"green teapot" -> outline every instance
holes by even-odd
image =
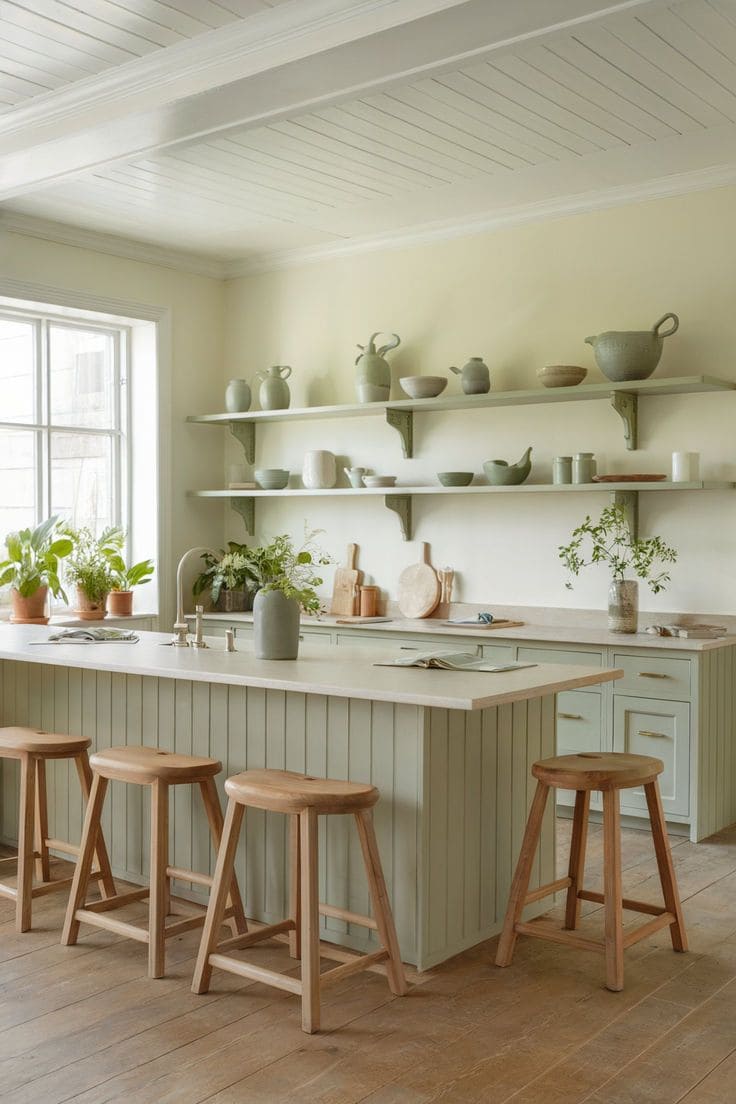
[[[390,334],[391,340],[377,348],[374,340],[382,334],[378,331],[372,334],[367,345],[356,345],[362,352],[356,359],[357,373],[356,381],[358,397],[361,403],[386,401],[390,398],[391,372],[389,364],[384,358],[386,353],[401,344],[398,334]]]

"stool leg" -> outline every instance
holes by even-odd
[[[621,991],[624,986],[624,966],[620,819],[619,794],[617,790],[604,790],[603,796],[604,876],[604,917],[605,939],[606,987],[613,991]]]
[[[49,852],[46,841],[49,837],[45,761],[39,757],[35,760],[36,770],[36,815],[35,838],[35,849],[38,854],[36,861],[36,876],[40,882],[50,882],[50,873]]]
[[[149,978],[159,978],[165,975],[165,938],[164,933],[165,921],[168,911],[168,849],[169,819],[168,784],[157,779],[151,786],[151,839],[149,917],[148,970]]]
[[[209,963],[209,957],[215,950],[230,887],[232,883],[235,856],[244,813],[244,806],[231,798],[228,802],[216,865],[192,983],[192,992],[199,994],[206,993],[209,988],[212,969]]]
[[[301,959],[301,899],[300,890],[301,868],[299,815],[289,815],[289,839],[290,861],[289,865],[290,877],[289,895],[290,903],[289,909],[290,917],[294,924],[294,929],[289,932],[289,949],[291,957],[297,959]]]
[[[77,910],[83,907],[86,899],[92,864],[95,852],[96,842],[101,836],[101,813],[109,780],[99,775],[94,775],[85,815],[79,854],[72,882],[61,940],[62,945],[74,945],[77,941],[80,924],[76,917]]]
[[[387,975],[390,989],[395,995],[404,996],[408,990],[401,962],[400,950],[375,833],[372,808],[355,813],[355,817],[367,875],[374,914],[382,946],[388,953]]]
[[[301,890],[301,933],[302,1031],[312,1034],[320,1029],[320,988],[318,855],[318,817],[314,807],[308,807],[300,813]]]
[[[544,783],[538,781],[528,818],[517,864],[510,891],[506,915],[496,954],[496,966],[505,967],[511,964],[517,937],[516,925],[520,920],[528,890],[531,871],[539,840],[549,789]]]
[[[583,887],[590,800],[590,791],[577,791],[575,804],[568,871],[568,876],[571,880],[566,899],[565,929],[574,930],[579,922],[581,903],[577,894]]]
[[[684,952],[688,950],[687,939],[681,905],[666,827],[658,781],[645,784],[645,790],[655,851],[666,910],[675,917],[675,922],[669,927],[674,951]]]
[[[112,873],[108,854],[102,831],[100,826],[95,846],[95,852],[100,875],[98,882],[100,893],[103,898],[116,896],[116,889]],[[85,801],[89,801],[92,783],[92,774],[87,753],[85,751],[75,757],[75,765],[77,770],[81,791]]]
[[[16,907],[16,931],[23,933],[31,928],[34,851],[35,798],[36,767],[34,758],[25,753],[20,760],[20,794]]]
[[[223,817],[216,786],[212,777],[200,783],[200,788],[203,802],[209,823],[216,854],[220,849],[223,827]],[[237,879],[233,871],[231,880],[228,901],[232,909],[233,914],[229,922],[234,936],[248,931],[247,923]]]

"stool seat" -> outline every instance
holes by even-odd
[[[0,758],[18,758],[22,755],[29,754],[49,758],[69,758],[89,749],[91,740],[80,737],[49,733],[32,728],[11,726],[0,728]]]
[[[150,784],[159,781],[172,785],[194,783],[213,777],[221,771],[222,765],[218,760],[175,753],[160,749],[141,746],[121,746],[95,752],[90,759],[90,764],[94,772],[106,778],[140,784]]]
[[[320,778],[289,771],[264,769],[246,771],[225,780],[225,790],[228,796],[241,804],[284,813],[297,813],[311,807],[319,814],[331,814],[350,813],[373,807],[379,799],[379,791],[373,785],[330,779]]]
[[[582,791],[606,791],[633,788],[653,782],[664,770],[664,763],[657,758],[635,754],[590,752],[557,756],[535,762],[532,767],[532,775],[547,786]]]

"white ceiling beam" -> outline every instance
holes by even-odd
[[[0,121],[0,199],[7,199],[50,186],[110,164],[280,118],[430,72],[637,7],[659,5],[663,0],[621,0],[617,4],[593,0],[370,0],[293,0],[266,12],[150,55],[36,100]]]

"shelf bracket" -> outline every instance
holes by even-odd
[[[385,495],[384,500],[385,506],[396,513],[399,519],[403,540],[407,541],[412,539],[412,500],[410,495]]]
[[[402,453],[405,458],[413,458],[413,412],[410,411],[387,408],[385,412],[387,424],[398,432],[402,443]]]
[[[248,535],[252,537],[255,533],[255,500],[251,497],[231,497],[230,502],[231,508],[241,515]]]
[[[229,422],[231,434],[239,441],[244,450],[247,462],[251,464],[255,464],[255,424],[252,422],[233,422]]]
[[[627,450],[638,450],[638,396],[632,393],[620,392],[612,392],[611,397],[611,404],[623,421],[625,442]]]
[[[611,505],[622,507],[625,513],[626,518],[631,534],[634,539],[638,539],[639,533],[639,496],[637,491],[622,491],[618,490],[611,492],[610,500]]]

